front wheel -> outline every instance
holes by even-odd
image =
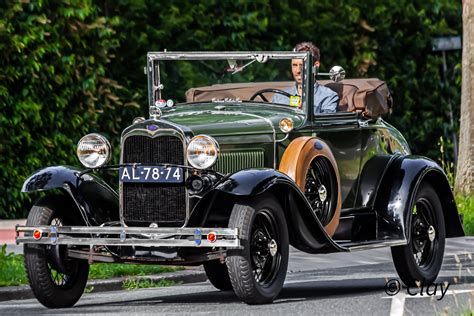
[[[443,213],[440,200],[436,192],[430,184],[422,183],[417,191],[412,212],[409,243],[404,246],[391,247],[392,255],[397,272],[404,283],[408,286],[416,286],[429,285],[436,280],[442,264],[445,244],[445,225]]]
[[[67,249],[63,246],[24,244],[24,253],[25,265],[29,281],[34,294],[40,303],[49,308],[58,308],[71,307],[79,300],[82,295],[88,279],[89,265],[87,261],[75,259],[67,258]],[[68,220],[60,210],[60,206],[44,206],[34,205],[29,213],[26,226],[44,226],[51,225],[60,226],[64,224],[69,225]]]
[[[271,303],[281,291],[286,275],[288,263],[289,250],[288,231],[286,221],[282,208],[272,195],[268,194],[256,197],[244,203],[239,203],[234,206],[229,223],[229,227],[238,229],[243,249],[229,250],[227,255],[226,262],[232,286],[236,295],[246,303],[251,304],[260,304]]]
[[[203,264],[206,275],[211,284],[216,288],[222,291],[232,291],[232,286],[226,265],[222,263],[218,260],[207,261]]]

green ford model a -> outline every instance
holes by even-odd
[[[108,165],[111,151],[109,141],[99,134],[87,134],[78,143],[77,155],[86,169],[63,166],[48,167],[33,174],[24,183],[23,192],[59,189],[36,202],[29,214],[26,226],[17,226],[17,241],[24,244],[25,261],[31,286],[37,299],[48,308],[73,306],[81,296],[87,281],[89,265],[95,262],[123,262],[183,265],[203,265],[210,282],[219,290],[231,290],[247,304],[271,303],[281,291],[286,275],[290,245],[307,253],[345,252],[380,247],[391,247],[395,266],[402,280],[409,286],[421,281],[426,284],[436,280],[443,258],[445,237],[463,236],[463,231],[451,191],[442,169],[432,160],[411,154],[407,143],[400,133],[380,117],[391,108],[391,97],[384,83],[376,79],[342,80],[343,71],[337,67],[330,73],[336,82],[319,82],[339,93],[339,111],[328,114],[315,113],[313,102],[314,72],[311,55],[305,52],[181,53],[148,53],[149,119],[138,118],[122,132],[120,164]],[[287,78],[290,59],[303,59],[302,96],[291,95],[285,90],[295,83],[281,80]],[[118,169],[118,193],[99,178],[102,169]],[[298,99],[292,105],[270,102],[275,93]],[[185,87],[187,73],[203,87]],[[185,92],[186,102],[162,100],[163,93],[179,100]],[[195,76],[199,69],[207,69],[210,76]],[[176,72],[168,64],[179,64]]]

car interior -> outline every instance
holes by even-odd
[[[359,111],[368,117],[376,117],[391,111],[392,105],[392,97],[388,88],[384,81],[374,78],[362,78],[358,79],[347,79],[337,82],[326,80],[318,81],[318,83],[327,87],[338,93],[339,99],[338,112],[355,112]],[[200,102],[211,101],[214,99],[222,100],[227,99],[232,99],[249,100],[257,92],[264,89],[275,89],[284,90],[289,88],[296,83],[293,81],[284,81],[280,82],[264,82],[242,83],[214,84],[216,85],[192,88],[186,91],[186,102]],[[264,94],[269,101],[273,96],[273,92],[269,92]],[[257,96],[256,101],[262,101]]]

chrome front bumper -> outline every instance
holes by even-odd
[[[16,226],[16,240],[17,244],[23,243],[28,244],[62,245],[115,246],[182,247],[209,247],[240,248],[240,243],[237,228],[159,228],[137,227],[97,227],[75,226]],[[215,234],[215,242],[211,237]],[[22,237],[20,233],[24,234]]]

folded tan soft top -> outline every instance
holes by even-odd
[[[392,107],[392,98],[389,90],[385,82],[375,78],[364,78],[362,79],[346,79],[336,83],[328,80],[318,81],[318,83],[327,87],[338,93],[340,99],[338,109],[338,111],[361,111],[367,117],[377,117],[383,114],[390,112]],[[242,100],[247,100],[259,90],[270,88],[285,90],[295,84],[291,81],[285,82],[268,82],[217,84],[212,86],[192,88],[186,92],[186,98],[187,102],[195,102],[210,101],[214,98],[218,99],[233,98],[231,99],[239,98]],[[273,93],[265,93],[266,98],[269,100],[273,97]]]

